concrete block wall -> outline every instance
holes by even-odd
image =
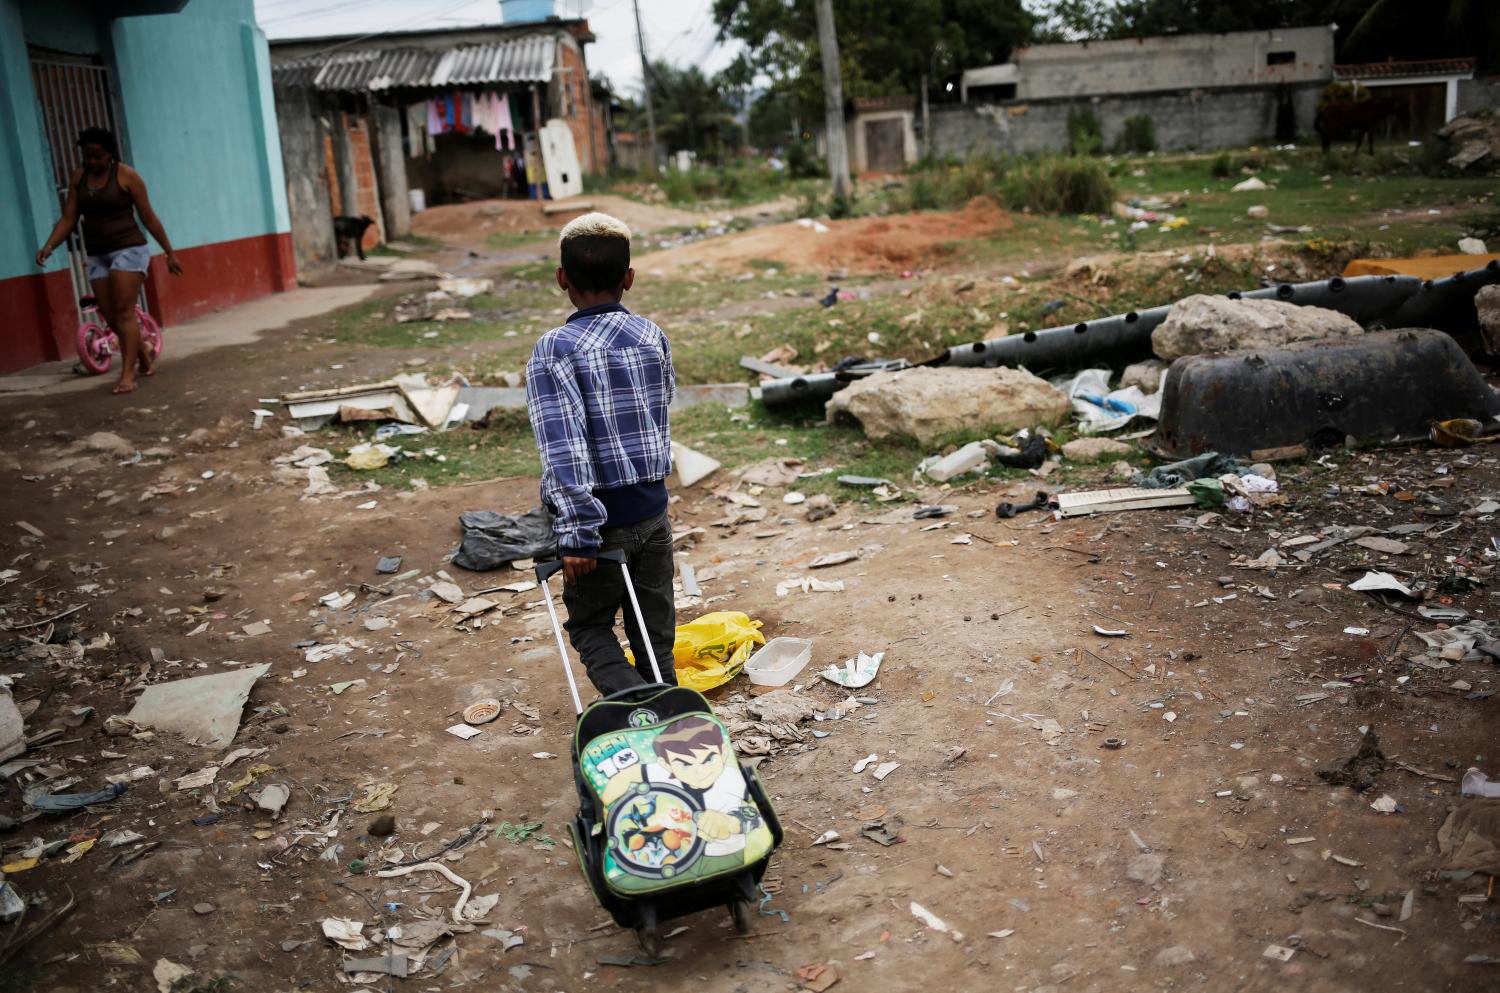
[[[1467,114],[1486,109],[1500,110],[1500,77],[1484,77],[1468,80],[1461,80],[1458,84],[1458,114]]]
[[[933,154],[962,158],[975,148],[1007,153],[1064,152],[1068,146],[1067,120],[1071,110],[1090,107],[1101,124],[1106,148],[1112,147],[1128,117],[1143,114],[1153,118],[1158,148],[1164,151],[1200,150],[1272,143],[1275,135],[1277,96],[1274,89],[1248,88],[1228,90],[1175,92],[1068,101],[1039,101],[1002,105],[942,105],[931,108]],[[1295,88],[1293,95],[1298,133],[1310,136],[1320,85]]]

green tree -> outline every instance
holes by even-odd
[[[847,97],[917,94],[924,76],[930,86],[966,67],[1003,62],[1015,46],[1029,39],[1034,21],[1020,0],[907,0],[899,4],[881,0],[834,0],[844,90]],[[770,77],[775,98],[792,102],[794,116],[802,120],[822,120],[821,73],[812,0],[714,0],[714,12],[721,38],[733,38],[746,43],[740,71]]]
[[[724,88],[716,80],[708,78],[697,65],[679,69],[659,61],[651,65],[653,94],[659,134],[666,143],[669,150],[688,149],[705,159],[720,160],[727,149],[737,145],[738,126]]]

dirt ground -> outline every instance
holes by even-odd
[[[562,227],[585,210],[603,211],[619,218],[638,233],[653,233],[669,228],[692,227],[710,218],[728,218],[740,216],[768,216],[791,209],[795,202],[788,199],[748,207],[724,209],[710,214],[648,203],[622,196],[607,194],[592,194],[553,203],[558,207],[576,206],[577,210],[544,212],[540,201],[518,200],[491,200],[431,207],[413,217],[413,233],[452,244],[470,245],[498,232],[541,232]]]
[[[888,274],[941,263],[955,242],[989,235],[1012,223],[1008,214],[988,198],[977,198],[960,211],[920,213],[824,222],[794,221],[655,253],[642,263],[650,274],[669,274],[687,267],[714,269],[739,269],[752,260],[777,261],[793,271],[812,272],[844,271],[852,275]]]
[[[704,529],[678,556],[698,568],[705,598],[680,604],[680,620],[708,610],[744,610],[773,635],[811,638],[815,668],[870,650],[888,654],[866,705],[843,718],[802,726],[807,740],[759,766],[788,834],[767,878],[772,897],[745,938],[717,911],[684,918],[662,965],[625,967],[636,945],[593,904],[564,837],[577,805],[566,757],[572,729],[571,708],[536,592],[490,594],[502,607],[471,631],[423,590],[443,569],[469,593],[526,579],[523,573],[468,574],[448,564],[464,510],[524,511],[536,503],[535,478],[407,492],[371,491],[342,476],[340,494],[307,498],[272,462],[319,437],[282,438],[279,420],[252,431],[249,410],[337,364],[354,373],[389,361],[379,350],[322,343],[289,352],[296,325],[261,342],[170,361],[138,393],[0,399],[0,571],[0,623],[16,626],[83,605],[67,618],[0,637],[0,659],[33,734],[54,726],[63,733],[31,751],[93,791],[111,775],[150,767],[117,801],[72,814],[41,814],[0,836],[6,865],[33,843],[135,830],[143,840],[9,873],[39,922],[74,898],[78,906],[0,967],[0,990],[156,990],[151,971],[165,958],[207,979],[229,975],[245,990],[471,989],[773,991],[820,985],[797,970],[827,964],[845,988],[1071,990],[1479,990],[1494,987],[1494,966],[1464,964],[1471,953],[1500,954],[1500,922],[1484,878],[1439,877],[1435,837],[1470,764],[1497,773],[1496,666],[1488,661],[1435,670],[1404,660],[1431,623],[1342,588],[1370,566],[1443,585],[1433,599],[1491,615],[1493,518],[1472,508],[1500,492],[1500,462],[1490,450],[1341,452],[1281,469],[1288,503],[1241,516],[1162,509],[1056,523],[1036,516],[997,522],[992,508],[1047,483],[905,488],[909,503],[865,504],[852,490],[832,518],[813,523],[769,488],[767,521],[724,528],[729,470],[678,494],[671,511],[677,530]],[[445,915],[458,891],[433,873],[381,881],[346,869],[432,855],[481,820],[481,834],[444,863],[499,904],[436,973],[350,984],[319,922],[343,916],[376,928]],[[267,662],[232,747],[268,750],[221,770],[214,787],[179,791],[173,783],[230,751],[105,732],[145,685]],[[1331,525],[1437,524],[1399,557],[1349,545],[1266,572],[1232,564]],[[1392,765],[1365,795],[1321,782],[1315,773],[1354,753],[1363,725],[1374,725]],[[775,594],[821,552],[858,549],[862,558],[817,574],[845,582],[844,592]],[[261,762],[292,797],[275,821],[228,788]],[[394,783],[395,836],[375,839],[351,805],[375,784]],[[465,704],[492,695],[514,706],[469,742],[446,733]],[[0,781],[0,815],[23,819],[22,793],[44,766]],[[831,709],[848,695],[807,672],[800,692]],[[928,502],[957,506],[944,520],[891,522]],[[851,770],[869,754],[901,765],[883,781]],[[311,663],[298,643],[343,643],[349,654]],[[415,577],[377,576],[376,558],[396,554]],[[87,438],[104,430],[126,439],[120,451],[90,451]],[[540,822],[536,835],[514,843],[495,829]],[[526,943],[507,952],[490,928],[519,932]],[[946,934],[913,916],[914,902],[946,922]],[[888,847],[862,834],[878,823],[900,840]],[[355,599],[334,611],[319,598],[347,590]],[[1370,808],[1384,794],[1399,804],[1393,815]],[[1264,955],[1271,944],[1294,950],[1289,962]],[[743,676],[713,699],[747,691]],[[974,225],[1003,221],[970,208]],[[814,846],[831,829],[843,842]]]

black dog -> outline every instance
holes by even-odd
[[[342,215],[333,218],[336,237],[338,258],[342,259],[347,253],[346,246],[351,240],[360,260],[365,260],[366,256],[362,246],[363,237],[367,229],[375,223],[373,219],[364,215],[357,217]]]

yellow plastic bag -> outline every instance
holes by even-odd
[[[702,692],[727,683],[739,673],[754,650],[767,641],[760,631],[762,623],[741,612],[720,611],[709,613],[677,627],[674,648],[674,662],[679,685]]]

